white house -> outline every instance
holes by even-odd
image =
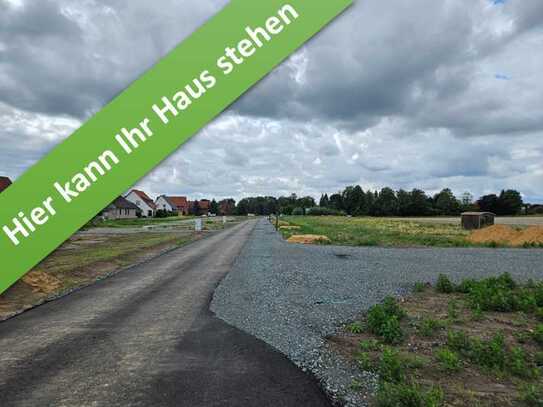
[[[143,217],[152,217],[155,215],[157,208],[155,204],[151,198],[144,192],[139,190],[132,190],[125,198],[130,202],[134,204],[140,208]]]
[[[158,197],[155,203],[157,211],[158,210],[162,210],[168,212],[175,212],[176,208],[174,207],[173,203],[171,203],[167,196],[162,195]]]

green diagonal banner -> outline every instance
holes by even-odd
[[[232,0],[228,6],[186,40],[18,180],[0,196],[0,294],[59,246],[120,194],[136,182],[237,99],[241,95],[351,4],[353,0]]]

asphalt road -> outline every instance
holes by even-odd
[[[254,227],[255,222],[245,222],[129,270],[54,302],[47,304],[0,324],[0,406],[193,406],[240,406],[304,406],[317,407],[330,405],[315,382],[269,346],[215,318],[208,308],[214,289],[228,272]]]

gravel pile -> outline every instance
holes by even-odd
[[[406,293],[415,282],[435,282],[439,273],[447,274],[454,282],[466,277],[481,278],[507,272],[520,280],[543,279],[543,251],[516,249],[400,249],[294,245],[286,243],[266,220],[261,220],[230,272],[215,292],[211,308],[216,315],[230,324],[263,340],[281,351],[300,367],[314,374],[333,398],[350,406],[365,406],[364,396],[349,389],[354,378],[367,384],[369,392],[375,387],[375,378],[364,374],[331,352],[323,338],[334,333],[345,323],[350,322],[371,306],[381,301],[386,296]]]

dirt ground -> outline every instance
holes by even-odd
[[[541,406],[526,401],[525,387],[541,385],[541,346],[531,338],[539,322],[536,316],[520,312],[484,312],[479,315],[474,315],[467,302],[465,295],[459,294],[442,294],[427,286],[424,291],[402,299],[400,305],[407,315],[407,319],[401,323],[406,336],[401,343],[388,346],[396,351],[399,363],[405,364],[406,373],[411,380],[426,386],[440,387],[444,394],[443,406]],[[438,356],[440,349],[447,349],[448,333],[462,331],[469,338],[489,340],[497,334],[504,335],[506,353],[516,349],[524,355],[519,369],[525,372],[526,376],[484,368],[461,358],[454,368],[443,365]],[[380,342],[380,338],[364,330],[365,322],[356,323],[360,330],[354,333],[347,328],[346,332],[329,338],[329,343],[339,354],[360,364],[362,369],[366,370],[379,365],[382,352],[387,346]],[[430,327],[426,332],[422,330],[425,325]],[[528,375],[532,371],[537,373]]]
[[[10,317],[39,304],[50,298],[78,287],[87,285],[101,278],[128,266],[150,259],[164,252],[180,246],[201,236],[193,232],[184,231],[169,233],[110,234],[77,234],[71,238],[18,282],[0,296],[0,321]]]

